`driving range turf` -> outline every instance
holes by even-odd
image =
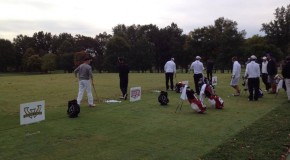
[[[290,115],[289,111],[290,105],[287,101],[285,90],[281,90],[277,96],[265,93],[263,98],[258,101],[247,101],[247,92],[242,92],[242,96],[236,97],[231,96],[234,90],[229,86],[230,78],[230,73],[217,73],[218,83],[215,88],[216,92],[225,102],[225,107],[221,110],[208,107],[205,114],[198,114],[192,111],[187,101],[183,102],[182,110],[175,113],[175,109],[180,101],[180,94],[169,90],[169,104],[161,107],[157,100],[159,93],[154,91],[165,89],[165,75],[161,73],[129,73],[129,87],[142,87],[142,93],[141,100],[134,102],[127,100],[120,103],[104,103],[103,100],[118,100],[121,93],[119,87],[119,78],[117,73],[94,73],[94,79],[97,95],[94,95],[97,106],[93,108],[88,108],[86,93],[81,104],[81,112],[78,118],[70,119],[66,114],[67,101],[77,98],[78,84],[73,74],[64,74],[56,73],[35,75],[23,74],[0,74],[0,159],[7,160],[14,160],[39,159],[44,160],[59,159],[63,160],[82,159],[119,159],[187,159],[191,160],[202,159],[279,159],[289,139],[290,127]],[[38,123],[20,126],[19,114],[20,104],[38,101],[45,100],[45,120]],[[193,79],[192,74],[178,73],[173,82],[188,80],[193,89]],[[243,90],[242,82],[240,79],[240,86]],[[262,90],[265,85],[261,84]]]

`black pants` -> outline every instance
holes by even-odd
[[[170,80],[170,88],[172,91],[173,89],[173,77],[174,73],[165,73],[166,85],[166,90],[168,90],[169,88],[169,84],[168,84]]]
[[[199,81],[203,76],[201,73],[199,74],[195,74],[193,75],[195,86],[196,93],[199,95],[200,93],[200,87],[198,83]]]
[[[264,73],[262,73],[262,80],[264,84],[267,91],[270,89],[270,84],[268,82],[268,74]]]
[[[212,70],[207,70],[207,77],[210,82],[212,81],[212,73],[213,75]]]
[[[127,95],[128,81],[128,77],[120,77],[120,88],[123,95],[123,97],[126,93]]]
[[[248,84],[249,96],[249,100],[254,100],[252,99],[257,100],[258,100],[259,86],[259,77],[255,78],[248,78]]]

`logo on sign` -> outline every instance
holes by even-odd
[[[25,114],[23,115],[23,119],[24,118],[28,117],[32,119],[37,117],[38,115],[42,115],[41,106],[42,105],[37,105],[37,107],[35,108],[25,107],[24,110]]]
[[[132,98],[136,98],[141,96],[141,92],[140,89],[136,89],[131,91],[131,96]]]

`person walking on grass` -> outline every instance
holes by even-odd
[[[175,75],[176,78],[176,64],[174,62],[175,59],[173,58],[170,59],[172,60],[167,61],[165,65],[164,66],[165,78],[166,86],[166,90],[170,89],[169,88],[169,84],[168,84],[170,80],[170,88],[173,92],[173,76]]]
[[[90,65],[91,61],[92,60],[90,56],[86,56],[84,59],[82,64],[77,67],[74,71],[75,77],[78,78],[79,86],[78,94],[77,98],[77,102],[80,106],[83,96],[84,92],[86,89],[88,101],[89,107],[92,107],[97,106],[92,102],[94,102],[92,93],[92,89],[91,84],[93,84],[93,78],[92,69]]]
[[[193,76],[194,80],[195,88],[197,94],[199,95],[200,93],[199,82],[201,78],[202,80],[203,76],[203,72],[204,68],[203,63],[199,60],[201,60],[201,57],[200,56],[196,56],[194,63],[193,61],[190,67],[190,70],[193,70],[194,74]]]
[[[248,78],[248,85],[249,95],[248,99],[249,101],[253,101],[253,100],[257,101],[259,96],[259,82],[260,72],[260,68],[259,64],[254,61],[257,59],[255,55],[252,55],[250,58],[251,62],[247,64],[244,77]]]
[[[286,62],[284,66],[282,68],[282,75],[284,79],[285,82],[287,95],[288,99],[288,103],[290,103],[290,56],[287,56],[286,58]]]
[[[122,97],[121,95],[120,99],[124,99],[125,101],[127,99],[127,95],[128,81],[129,81],[128,77],[129,71],[129,67],[127,63],[125,63],[125,59],[121,57],[119,57],[118,60],[118,67],[119,73],[120,85],[120,89],[122,93]]]
[[[232,57],[233,66],[231,80],[230,85],[235,89],[235,93],[231,95],[235,96],[239,96],[240,94],[240,90],[238,85],[240,77],[241,70],[241,66],[236,56]]]

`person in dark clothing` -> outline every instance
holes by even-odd
[[[271,86],[271,91],[268,93],[273,94],[277,93],[276,92],[276,88],[277,86],[276,84],[275,77],[277,74],[277,68],[276,63],[272,56],[270,56],[272,55],[268,53],[267,56],[268,62],[267,66],[268,78],[268,82]]]
[[[124,99],[125,101],[127,99],[127,95],[128,81],[129,67],[127,63],[126,65],[124,58],[119,57],[118,60],[118,67],[119,73],[120,85],[120,89],[122,93],[122,97],[121,95],[120,99]]]
[[[207,75],[207,77],[211,83],[212,80],[212,74],[214,66],[214,63],[212,59],[208,59],[206,69]]]
[[[284,79],[286,87],[287,97],[288,97],[288,101],[290,104],[290,56],[287,56],[286,58],[285,65],[283,65],[282,70],[282,75]]]

